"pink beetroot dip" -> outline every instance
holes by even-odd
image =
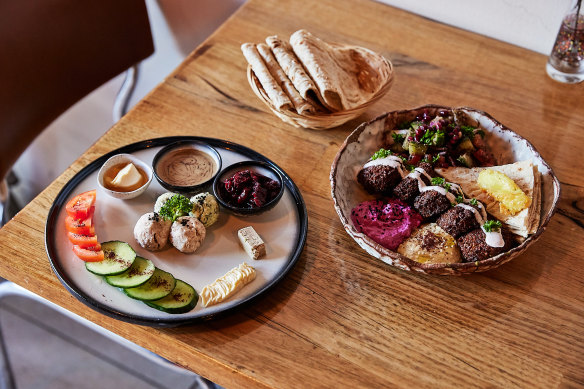
[[[354,208],[351,213],[351,218],[355,227],[358,231],[363,233],[381,245],[391,250],[395,250],[422,222],[422,217],[413,209],[398,199],[390,199],[386,200],[372,200],[361,203]]]

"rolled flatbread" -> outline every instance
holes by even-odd
[[[309,75],[316,85],[319,93],[325,106],[334,111],[347,110],[358,106],[368,101],[376,92],[380,76],[367,60],[368,52],[364,50],[353,47],[332,45],[314,36],[306,30],[298,30],[290,38],[290,43],[295,54],[301,62]]]
[[[506,165],[474,168],[454,167],[443,169],[435,169],[437,173],[446,179],[447,181],[459,184],[466,195],[475,198],[485,204],[486,208],[489,213],[508,226],[511,231],[523,237],[525,237],[536,232],[539,226],[541,206],[541,175],[538,170],[537,166],[533,164],[531,160],[528,160]],[[478,186],[477,181],[479,173],[485,169],[493,169],[505,174],[516,183],[523,192],[532,199],[531,205],[527,208],[514,215],[503,213],[500,209],[499,202],[494,199],[490,196]]]
[[[319,95],[318,89],[312,80],[306,72],[302,64],[292,49],[289,43],[281,39],[277,36],[271,36],[266,38],[266,42],[271,49],[277,61],[289,79],[293,84],[295,88],[304,99],[309,102],[318,109],[320,104],[323,104]]]
[[[272,76],[283,90],[288,96],[298,114],[313,113],[315,112],[315,108],[302,97],[291,81],[287,76],[275,58],[267,44],[261,43],[257,45],[257,49]]]
[[[258,51],[255,44],[249,43],[244,43],[241,47],[242,52],[262,86],[269,98],[278,110],[288,110],[293,108],[293,105],[289,98],[271,74]]]

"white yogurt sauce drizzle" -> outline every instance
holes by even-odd
[[[481,226],[481,228],[485,234],[485,240],[486,244],[492,247],[504,247],[505,243],[504,241],[500,230],[488,232],[485,230],[484,226]]]
[[[456,196],[445,188],[441,186],[431,185],[426,185],[421,178],[422,174],[431,182],[431,177],[424,169],[417,167],[407,175],[403,166],[403,162],[401,158],[396,156],[391,155],[389,156],[369,161],[362,167],[364,168],[383,165],[392,167],[398,170],[402,178],[409,177],[416,179],[418,183],[418,188],[421,193],[426,191],[433,190],[445,196],[452,203],[456,203]],[[469,204],[470,200],[465,197],[464,193],[459,185],[454,183],[449,183],[451,188],[460,194],[463,198],[463,202],[455,205],[473,212],[476,219],[485,234],[485,243],[492,247],[503,247],[505,243],[500,229],[496,231],[487,232],[484,227],[487,217],[486,211],[484,206],[481,202],[477,201],[477,206],[479,210]]]
[[[404,170],[401,158],[391,155],[389,156],[369,161],[362,167],[365,168],[375,166],[389,166],[397,169],[401,177],[403,178],[407,175]]]

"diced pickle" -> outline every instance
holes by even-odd
[[[474,163],[473,159],[469,153],[465,153],[457,158],[457,161],[461,163],[464,166],[470,168],[474,167]]]
[[[411,155],[423,155],[426,153],[428,146],[426,145],[413,142],[410,142],[408,146],[410,156]]]
[[[475,150],[475,148],[471,141],[468,137],[464,137],[460,142],[457,147],[458,149],[459,150],[464,153],[467,152],[471,152]]]

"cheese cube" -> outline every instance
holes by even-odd
[[[265,245],[263,241],[254,229],[250,226],[238,230],[238,236],[240,241],[244,249],[250,257],[255,260],[259,259],[261,257],[266,255],[266,249]]]

